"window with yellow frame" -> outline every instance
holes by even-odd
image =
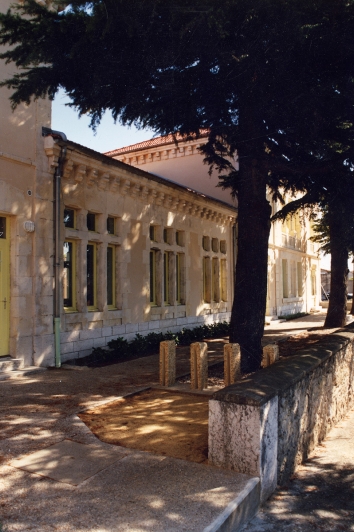
[[[156,273],[157,269],[156,266],[157,256],[157,252],[155,249],[151,249],[153,250],[150,250],[150,302],[153,306],[157,304],[156,297],[157,290],[156,289]]]
[[[116,266],[115,255],[115,246],[111,245],[108,245],[107,250],[107,306],[109,310],[116,308],[116,281],[115,270]]]
[[[94,243],[88,243],[87,248],[87,272],[86,276],[87,286],[86,284],[87,292],[87,304],[88,310],[95,310],[97,307],[97,245]]]
[[[63,249],[63,299],[64,307],[66,311],[75,311],[76,309],[76,245],[74,241],[68,240],[64,242]]]

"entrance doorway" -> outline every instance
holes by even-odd
[[[9,226],[9,218],[0,215],[0,356],[5,356],[9,354],[9,317],[10,303],[9,299],[10,293],[10,266],[9,255],[10,248],[9,241],[10,243]]]

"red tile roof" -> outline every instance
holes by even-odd
[[[111,157],[150,148],[152,147],[156,147],[174,143],[176,142],[185,140],[187,136],[183,136],[178,133],[153,138],[145,141],[120,148],[108,152],[104,152],[104,155]],[[206,129],[200,131],[199,138],[205,138],[208,132]],[[197,138],[195,134],[189,136],[195,138]]]

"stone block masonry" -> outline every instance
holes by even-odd
[[[224,375],[225,387],[235,383],[241,376],[241,359],[240,344],[229,344],[224,344]]]
[[[207,388],[208,374],[208,360],[207,343],[203,342],[195,342],[190,345],[191,369],[191,388],[193,389],[202,390]]]
[[[316,345],[298,352],[297,355],[279,360],[245,380],[227,387],[215,393],[209,404],[209,464],[248,474],[259,476],[261,481],[261,499],[265,500],[272,492],[277,484],[282,485],[288,481],[299,465],[326,436],[331,427],[344,417],[347,411],[354,403],[354,323],[344,329],[328,336]]]
[[[176,375],[176,345],[174,340],[166,341],[160,342],[159,361],[159,366],[160,384],[167,387],[175,385]]]

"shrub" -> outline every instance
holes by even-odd
[[[90,356],[79,359],[78,364],[96,365],[102,363],[111,363],[124,359],[128,359],[133,356],[140,355],[148,355],[158,352],[160,342],[167,340],[174,340],[176,345],[187,346],[194,342],[202,341],[209,338],[216,338],[229,334],[229,322],[223,322],[210,325],[204,325],[196,327],[192,329],[184,328],[180,331],[176,333],[169,331],[162,333],[151,332],[144,336],[138,333],[133,340],[129,342],[121,336],[108,342],[109,350],[101,348],[94,348]]]
[[[298,312],[298,313],[282,315],[279,316],[279,318],[283,319],[287,321],[288,321],[302,317],[309,315],[309,313],[305,312]]]

